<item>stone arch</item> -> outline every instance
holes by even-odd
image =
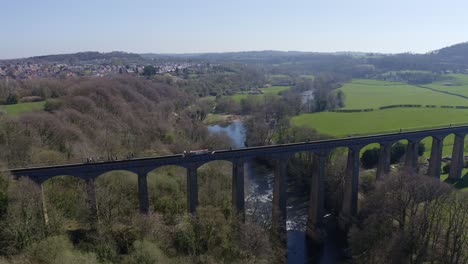
[[[150,211],[162,212],[168,215],[170,221],[174,220],[177,215],[187,212],[187,169],[180,165],[166,165],[164,166],[160,166],[149,171],[147,175],[147,182],[149,206]]]
[[[139,205],[138,196],[138,175],[128,170],[114,170],[105,172],[97,176],[90,184],[94,185],[96,197],[97,216],[100,221],[104,223],[110,223],[114,222],[129,223],[131,216],[138,212]]]
[[[405,155],[409,141],[406,139],[403,139],[399,140],[390,142],[390,164],[391,170],[400,167],[402,162],[404,164],[406,157]]]
[[[90,218],[92,213],[90,201],[90,197],[88,195],[88,189],[87,182],[78,176],[68,175],[56,175],[42,182],[41,187],[44,211],[46,216],[48,212],[54,214],[59,214],[65,218],[68,223],[78,223],[78,225],[85,222]]]
[[[417,170],[418,168],[418,173],[426,175],[429,174],[430,166],[433,166],[437,163],[431,162],[432,156],[431,154],[433,153],[432,149],[435,148],[434,151],[437,151],[438,147],[437,144],[437,140],[440,138],[436,136],[427,136],[425,137],[420,139],[417,150],[417,157],[418,165]],[[434,157],[434,161],[437,162],[437,158]],[[438,156],[441,156],[441,152],[440,155]]]
[[[309,212],[309,207],[311,203],[311,188],[315,170],[318,165],[316,162],[315,153],[311,150],[305,150],[303,151],[295,152],[287,158],[287,186],[288,186],[286,202],[287,206],[286,221],[287,230],[304,230],[307,224],[307,219]]]
[[[203,164],[197,168],[198,177],[199,199],[199,205],[203,206],[207,206],[209,205],[222,208],[226,215],[232,210],[231,206],[232,202],[231,192],[232,194],[233,165],[233,161],[219,160],[213,160],[215,161],[210,161]]]
[[[379,159],[381,155],[381,149],[384,147],[378,142],[373,142],[375,143],[370,143],[366,145],[360,146],[359,154],[360,160],[359,159],[360,168],[364,169],[365,170],[376,170],[379,164]],[[364,156],[365,154],[364,159],[363,158],[363,154]]]
[[[272,212],[275,181],[275,168],[276,164],[275,162],[276,158],[271,156],[262,155],[246,160],[245,161],[245,174],[244,180],[245,192],[245,199],[246,217],[255,223],[270,225],[272,220]]]
[[[466,138],[468,134],[462,133],[450,133],[443,138],[442,159],[442,172],[441,179],[451,183],[455,182],[459,180],[463,177],[465,164],[465,151],[468,147]]]

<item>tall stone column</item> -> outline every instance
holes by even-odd
[[[358,206],[359,170],[360,147],[350,147],[348,153],[347,166],[346,171],[343,202],[342,207],[340,218],[340,224],[343,229],[347,229],[353,217],[357,216]]]
[[[405,169],[410,172],[417,172],[418,160],[418,150],[419,140],[414,139],[410,139],[409,138],[406,152]]]
[[[44,186],[44,183],[41,183],[40,186],[41,191],[42,207],[44,222],[47,226],[49,224],[49,220],[47,208],[46,201]]]
[[[147,177],[147,172],[145,171],[142,171],[138,172],[138,191],[139,209],[141,214],[148,214],[149,210],[149,200],[148,196]]]
[[[431,150],[431,154],[429,162],[429,167],[428,172],[427,174],[431,177],[440,178],[441,166],[442,159],[443,143],[443,138],[441,137],[433,136],[432,146]]]
[[[390,170],[391,154],[391,150],[392,144],[387,142],[388,143],[382,143],[380,144],[380,148],[378,164],[376,175],[376,178],[379,179],[383,178],[384,176],[389,174]]]
[[[197,170],[198,166],[194,165],[191,165],[187,167],[187,204],[188,212],[191,214],[195,213],[198,206],[198,189]]]
[[[91,222],[98,221],[98,206],[96,193],[95,178],[91,178],[86,180],[86,184],[87,200],[88,206],[90,209],[90,218]]]
[[[307,236],[316,242],[321,242],[323,238],[322,235],[323,231],[324,201],[325,184],[326,170],[326,164],[328,152],[322,152],[320,153],[315,153],[314,158],[314,166],[312,178],[310,196],[308,216],[306,231]]]
[[[244,159],[237,159],[232,162],[233,169],[232,174],[232,207],[236,215],[238,215],[243,221],[245,216],[245,208],[244,185]]]
[[[464,165],[464,144],[465,134],[455,134],[455,138],[453,148],[451,166],[449,175],[449,179],[453,180],[457,180],[461,179],[463,167]]]
[[[287,219],[287,165],[288,159],[285,157],[281,157],[275,160],[275,172],[274,188],[273,197],[272,220],[272,228],[275,236],[277,237],[281,244],[286,245],[287,237],[286,221]]]

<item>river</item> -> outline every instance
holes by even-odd
[[[309,241],[305,234],[305,229],[307,217],[307,199],[295,199],[294,194],[288,194],[289,197],[287,206],[288,252],[287,264],[300,264],[317,263],[324,264],[339,263],[342,258],[345,245],[345,236],[336,228],[336,224],[332,221],[328,230],[328,235],[325,239],[324,244],[320,247]],[[259,221],[267,222],[271,220],[271,212],[274,178],[273,170],[267,166],[252,160],[248,160],[245,164],[246,206],[247,217],[256,214],[255,221]],[[207,128],[212,133],[226,133],[232,140],[235,148],[241,148],[245,147],[245,129],[242,121],[234,121],[225,125],[212,125]]]

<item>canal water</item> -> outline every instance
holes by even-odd
[[[305,234],[305,230],[307,217],[308,199],[300,199],[300,195],[288,194],[287,215],[288,243],[288,264],[300,264],[317,263],[324,264],[339,263],[342,258],[345,241],[345,237],[338,230],[334,221],[331,221],[327,236],[322,246],[318,246],[309,241]],[[260,224],[268,224],[271,220],[271,211],[273,195],[274,173],[272,169],[266,165],[253,160],[248,160],[245,164],[246,209],[247,217]],[[234,121],[225,125],[212,125],[207,128],[212,133],[224,133],[232,139],[233,143],[233,148],[241,148],[245,147],[246,134],[242,121]]]

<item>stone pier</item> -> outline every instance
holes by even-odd
[[[288,159],[285,157],[282,157],[275,159],[275,174],[273,196],[272,219],[272,229],[273,233],[281,244],[285,246],[287,241],[287,230],[286,226],[287,214],[287,167]]]
[[[143,171],[139,171],[141,172],[138,172],[138,193],[139,207],[140,213],[144,214],[148,214],[149,210],[149,200],[148,196],[147,177],[147,172]]]
[[[309,206],[308,217],[306,231],[307,236],[317,243],[321,242],[323,238],[323,228],[324,204],[324,200],[326,169],[326,164],[329,151],[322,151],[324,152],[314,153],[314,166],[312,178],[311,187]]]
[[[438,178],[440,178],[441,170],[441,163],[443,147],[443,138],[441,137],[434,136],[432,137],[433,141],[432,142],[431,153],[429,161],[429,166],[427,174],[431,177]]]
[[[90,178],[86,180],[86,182],[87,202],[90,209],[90,219],[92,222],[96,221],[97,223],[98,219],[98,204],[97,200],[96,191],[95,179],[94,178]]]
[[[45,225],[48,225],[49,221],[48,213],[47,209],[47,205],[46,200],[44,188],[44,183],[42,183],[41,185],[40,183],[41,195],[42,203],[42,207],[43,217]]]
[[[232,176],[232,207],[235,214],[239,216],[243,220],[245,220],[245,209],[244,186],[244,159],[237,159],[232,162],[232,169],[233,167]]]
[[[188,211],[191,215],[195,213],[198,206],[198,187],[197,170],[198,166],[192,165],[187,167],[187,207]]]
[[[455,138],[453,148],[451,166],[449,175],[449,179],[452,180],[457,180],[461,179],[463,167],[464,167],[464,144],[465,134],[455,134]]]
[[[357,216],[358,206],[358,197],[359,179],[360,151],[361,147],[350,147],[348,151],[348,155],[346,173],[345,179],[344,194],[342,208],[340,216],[340,225],[343,230],[346,230],[349,226],[351,222],[353,217]]]
[[[404,168],[409,172],[416,173],[418,168],[418,151],[419,139],[408,139],[408,143],[406,153],[406,158]]]
[[[380,146],[379,158],[378,163],[376,175],[376,179],[380,179],[389,174],[390,170],[391,154],[392,143],[387,142],[385,143],[381,143]]]

